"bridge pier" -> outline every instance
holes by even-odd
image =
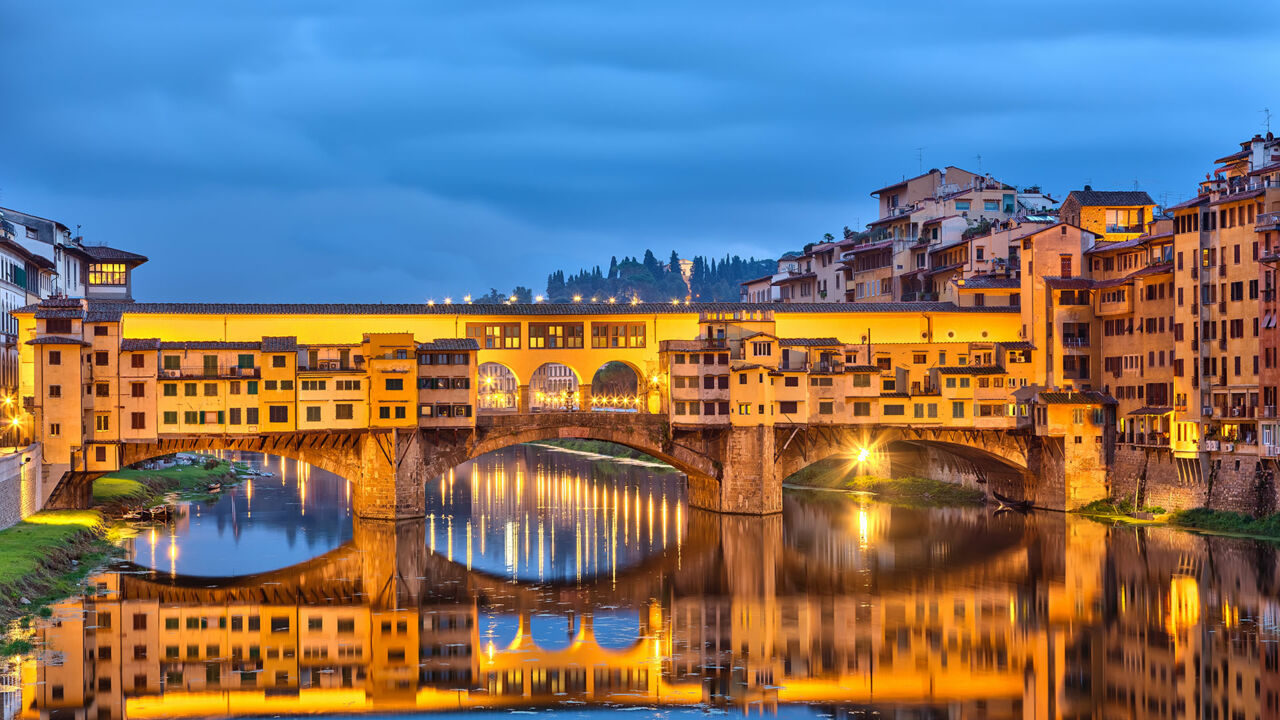
[[[415,430],[388,433],[366,434],[360,441],[357,453],[353,455],[354,467],[346,468],[347,473],[339,473],[352,482],[352,501],[354,514],[360,518],[392,520],[423,517],[425,510],[425,485],[427,478],[426,452],[421,434]]]
[[[775,462],[775,434],[772,427],[756,426],[752,427],[731,427],[725,431],[716,443],[716,454],[720,459],[720,479],[687,472],[690,506],[725,513],[755,515],[766,515],[782,512],[782,477]]]

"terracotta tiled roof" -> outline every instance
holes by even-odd
[[[1088,278],[1072,276],[1074,277],[1046,276],[1044,280],[1047,286],[1053,289],[1089,289],[1093,287],[1093,282]]]
[[[86,313],[85,322],[95,323],[110,322],[120,322],[122,314],[119,310],[92,310]]]
[[[65,336],[56,336],[51,335],[47,336],[42,336],[26,341],[27,345],[72,345],[87,346],[90,344],[81,339]]]
[[[1067,392],[1063,391],[1041,391],[1039,395],[1040,400],[1047,404],[1117,404],[1117,400],[1109,395],[1096,391]]]
[[[1090,190],[1074,190],[1069,193],[1068,198],[1075,197],[1081,206],[1127,206],[1150,205],[1155,204],[1146,191],[1100,191],[1088,189]]]
[[[262,344],[258,342],[246,341],[162,341],[159,349],[166,350],[259,350]]]
[[[159,338],[126,338],[121,340],[120,349],[123,351],[138,351],[157,350],[161,347]]]
[[[450,338],[437,338],[432,341],[418,344],[418,350],[421,352],[444,351],[474,351],[479,350],[478,342],[473,338],[462,338],[458,339]]]
[[[1031,350],[1036,349],[1032,342],[1024,341],[1016,341],[1014,342],[1000,342],[998,344],[1007,349],[1016,350]]]
[[[881,367],[874,365],[845,365],[845,372],[858,373],[878,373],[882,372]]]
[[[818,313],[851,314],[888,312],[999,313],[1019,310],[1002,306],[959,307],[949,302],[915,302],[908,306],[893,302],[871,303],[754,303],[720,302],[675,305],[671,303],[557,303],[495,304],[356,304],[334,303],[299,304],[283,303],[124,303],[104,301],[89,301],[89,307],[95,310],[118,310],[127,315],[168,314],[257,315],[457,315],[528,316],[617,315],[692,315],[700,313],[771,311],[776,315]],[[41,306],[30,305],[11,311],[18,314],[34,313]]]
[[[261,342],[262,352],[292,352],[296,351],[298,346],[296,336],[264,336]]]
[[[972,365],[970,366],[945,366],[936,368],[940,374],[947,375],[990,375],[1005,374],[1004,368],[996,365]]]
[[[841,341],[833,337],[826,337],[822,338],[778,338],[780,346],[791,346],[822,347],[842,345]]]
[[[1020,280],[1015,278],[1000,276],[983,275],[981,276],[975,276],[964,280],[962,287],[964,289],[1019,289],[1021,285]]]
[[[83,318],[85,313],[82,309],[74,308],[58,308],[40,308],[35,313],[35,319],[68,319]]]
[[[106,246],[92,245],[83,245],[78,247],[92,259],[99,262],[115,262],[140,264],[149,260],[146,256]]]

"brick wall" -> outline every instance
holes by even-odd
[[[7,528],[41,509],[45,498],[43,488],[41,468],[41,446],[37,443],[20,451],[0,456],[0,529]]]

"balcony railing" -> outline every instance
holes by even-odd
[[[163,368],[159,370],[159,377],[171,379],[180,378],[256,378],[260,376],[260,367],[241,367],[232,365],[213,368],[202,366],[186,366],[178,368]]]
[[[1105,231],[1107,233],[1141,233],[1145,231],[1144,227],[1140,224],[1124,225],[1117,225],[1107,224]]]
[[[1062,345],[1065,347],[1090,347],[1090,337],[1074,336],[1066,336],[1065,334],[1062,338]]]
[[[336,360],[332,361],[321,360],[314,364],[298,365],[297,372],[363,372],[363,362],[349,362],[345,363]]]

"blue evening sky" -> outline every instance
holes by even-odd
[[[1280,44],[1270,37],[1275,1],[1012,3],[809,1],[407,2],[400,1],[8,2],[1,11],[0,204],[83,227],[84,237],[151,256],[134,282],[140,300],[417,301],[522,284],[542,290],[546,274],[644,251],[769,256],[874,219],[873,188],[926,168],[954,164],[1020,185],[1039,184],[1059,196],[1088,182],[1100,190],[1142,188],[1170,204],[1190,194],[1213,160],[1263,128],[1265,106],[1280,114]]]

